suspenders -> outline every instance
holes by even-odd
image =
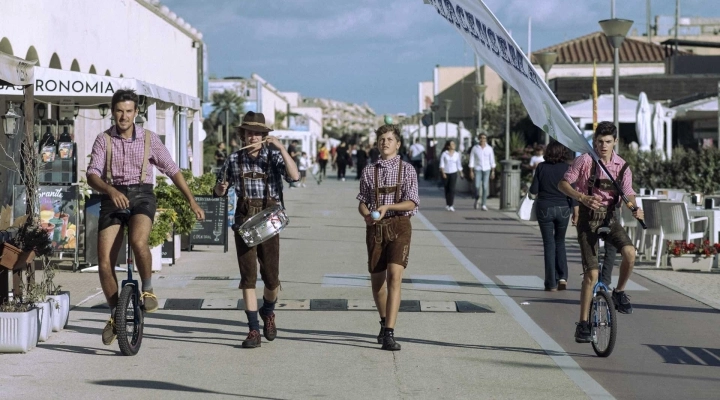
[[[147,171],[149,163],[152,131],[144,130],[144,151],[143,162],[141,172],[140,184],[145,183],[145,179],[147,176]],[[104,132],[106,145],[106,177],[105,181],[110,184],[112,184],[112,145],[111,132],[112,128],[111,128]]]
[[[609,179],[598,179],[597,174],[597,167],[599,166],[597,162],[593,160],[593,165],[589,180],[588,181],[588,195],[592,196],[593,188],[601,188],[607,190],[613,190],[614,194],[614,204],[618,206],[619,196],[613,186]],[[630,165],[626,163],[621,168],[616,178],[619,185],[622,185],[623,178],[625,172]]]
[[[380,193],[385,194],[395,191],[395,203],[398,203],[400,200],[400,191],[402,179],[403,165],[402,160],[399,160],[398,178],[396,185],[380,188],[379,185],[379,169],[376,165],[375,172],[375,204],[376,208],[380,206]]]

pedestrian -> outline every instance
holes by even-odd
[[[567,286],[568,273],[565,238],[569,220],[575,206],[576,202],[558,189],[558,185],[563,178],[570,166],[567,162],[568,149],[556,140],[548,145],[546,158],[537,167],[529,193],[537,196],[535,202],[536,216],[543,240],[545,273],[544,286],[546,291],[566,290]]]
[[[423,159],[425,152],[425,148],[420,142],[420,138],[415,138],[414,143],[410,146],[408,154],[410,158],[411,162],[415,169],[418,176],[422,170],[423,164]]]
[[[477,209],[479,205],[483,211],[487,211],[487,199],[489,192],[489,181],[495,178],[495,171],[496,165],[494,153],[494,149],[487,143],[487,135],[483,133],[479,135],[478,144],[472,147],[469,159],[469,167],[470,179],[473,179],[475,191],[474,209]]]
[[[216,163],[216,168],[221,168],[224,164],[227,157],[226,147],[224,142],[221,142],[217,144],[217,148],[215,152],[214,156]]]
[[[462,166],[460,153],[455,151],[455,144],[453,140],[450,140],[446,142],[440,157],[440,164],[439,168],[444,182],[444,189],[446,201],[446,210],[449,211],[454,212],[454,201],[456,184],[458,176],[458,174],[462,180],[463,178]]]
[[[269,136],[269,132],[273,130],[265,124],[264,114],[250,111],[243,116],[242,124],[238,127],[245,146],[252,146],[231,155],[224,166],[222,176],[227,176],[228,181],[219,181],[214,189],[215,195],[225,196],[230,185],[234,186],[238,198],[236,210],[234,227],[240,225],[266,208],[282,203],[283,178],[286,182],[296,182],[300,179],[297,165],[277,137]],[[278,298],[279,280],[279,234],[253,247],[249,247],[237,232],[234,236],[240,273],[240,282],[239,287],[242,291],[249,328],[249,334],[242,344],[243,349],[261,347],[261,339],[259,331],[258,310],[255,287],[259,260],[261,278],[264,282],[263,305],[259,311],[259,315],[263,322],[263,335],[269,341],[273,341],[277,333],[274,310]]]
[[[299,149],[298,150],[299,142],[296,140],[292,140],[290,144],[288,146],[287,150],[291,157],[294,162],[295,162],[296,166],[299,166],[300,157],[301,153]],[[289,185],[291,189],[298,186],[300,184],[296,182],[292,183],[289,184]]]
[[[377,162],[380,157],[380,152],[377,147],[377,143],[375,143],[375,145],[371,147],[368,153],[370,159],[370,163],[374,164],[375,163]]]
[[[334,163],[337,167],[338,175],[338,180],[345,181],[346,169],[349,162],[350,158],[348,147],[345,141],[341,141],[340,145],[337,148],[335,154]]]
[[[306,179],[307,170],[310,166],[310,160],[306,152],[302,152],[299,159],[298,168],[300,175],[300,181],[299,186],[306,187],[305,183]]]
[[[367,166],[363,171],[360,183],[360,192],[357,197],[359,201],[359,211],[366,224],[366,242],[368,253],[368,269],[371,276],[372,293],[380,318],[380,332],[377,339],[383,350],[398,351],[402,346],[395,341],[395,328],[401,300],[401,287],[404,270],[408,264],[412,229],[410,218],[417,213],[419,205],[417,175],[412,165],[401,160],[398,154],[401,139],[400,130],[397,125],[383,125],[376,131],[377,142],[381,157],[378,161]],[[378,212],[373,219],[373,212]]]
[[[110,309],[111,315],[102,332],[102,342],[106,345],[111,345],[117,336],[114,315],[118,300],[118,284],[115,268],[120,243],[124,234],[120,220],[113,214],[122,210],[130,210],[129,229],[131,235],[128,239],[141,280],[141,298],[145,312],[152,313],[158,309],[158,300],[154,292],[152,281],[152,255],[148,246],[148,241],[155,215],[157,203],[153,190],[155,178],[151,165],[170,178],[186,199],[197,220],[204,220],[204,212],[196,202],[179,168],[174,162],[158,135],[134,123],[138,113],[139,96],[132,90],[119,89],[115,92],[111,101],[111,109],[116,124],[97,136],[92,148],[91,158],[86,175],[88,184],[102,195],[98,225],[98,237],[97,248],[100,284]]]
[[[543,146],[541,145],[536,145],[533,151],[533,156],[530,158],[529,163],[529,168],[534,172],[540,163],[541,163],[545,160],[544,155],[545,150]]]
[[[366,166],[368,162],[369,154],[368,156],[367,145],[362,144],[357,151],[357,162],[356,169],[357,173],[356,180],[360,180],[363,170]]]
[[[326,176],[326,170],[328,162],[330,158],[330,152],[325,143],[322,143],[320,148],[318,151],[317,160],[319,164],[320,169],[319,180],[322,181]]]
[[[239,150],[241,146],[238,143],[238,139],[237,141],[236,137],[234,137],[230,139],[230,152],[233,153]]]
[[[577,229],[584,274],[582,284],[580,304],[580,319],[576,327],[575,340],[579,343],[586,343],[592,340],[591,329],[588,319],[589,310],[592,298],[592,289],[598,278],[598,240],[602,239],[621,251],[622,259],[618,283],[612,294],[612,299],[618,312],[628,314],[632,313],[632,306],[624,290],[633,270],[636,250],[628,235],[616,218],[620,194],[591,155],[587,153],[577,157],[558,186],[562,192],[580,203]],[[627,163],[612,151],[617,142],[618,133],[614,124],[604,120],[598,124],[593,137],[594,147],[601,161],[615,178],[630,202],[635,203],[635,193],[632,187],[632,175]],[[638,208],[633,213],[634,218],[643,219],[644,215],[642,210]],[[577,190],[572,187],[576,184]]]

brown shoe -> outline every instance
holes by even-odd
[[[245,348],[254,348],[261,347],[261,338],[260,334],[257,330],[253,330],[251,331],[250,331],[247,337],[242,343],[242,347]]]
[[[563,279],[560,279],[558,282],[558,290],[566,290],[567,286],[567,281]]]
[[[146,292],[142,292],[141,296],[141,300],[143,301],[144,308],[147,313],[151,313],[156,312],[159,306],[158,301],[156,294],[155,296],[152,290]]]
[[[274,313],[268,316],[263,315],[260,312],[260,316],[264,323],[263,330],[263,334],[265,338],[269,341],[273,341],[276,337],[277,333],[277,330],[275,322],[275,315]]]
[[[111,317],[107,322],[102,332],[102,341],[104,345],[110,345],[116,340],[117,336],[116,327],[115,328],[114,318]]]

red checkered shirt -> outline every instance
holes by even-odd
[[[413,166],[401,160],[399,155],[394,158],[389,160],[384,160],[380,159],[376,162],[368,165],[363,170],[360,183],[360,192],[357,197],[358,200],[366,204],[369,210],[376,210],[378,206],[375,203],[375,170],[378,169],[379,175],[380,187],[396,186],[398,179],[399,163],[403,162],[403,175],[400,188],[400,202],[409,200],[415,203],[416,207],[412,210],[399,212],[395,211],[387,211],[386,217],[401,215],[402,216],[411,216],[417,213],[419,205],[418,185],[416,172]],[[395,192],[384,194],[381,193],[379,197],[381,205],[389,205],[395,203]]]
[[[111,168],[113,185],[124,185],[141,184],[140,180],[144,154],[144,134],[151,134],[149,165],[153,165],[162,173],[171,177],[181,170],[172,159],[170,153],[161,141],[158,135],[136,124],[132,138],[126,139],[119,135],[115,126],[111,127],[112,157],[112,163]],[[87,170],[87,176],[94,175],[100,176],[104,181],[106,174],[106,142],[104,131],[96,139],[93,145],[90,163]],[[154,184],[154,171],[149,167],[144,184]]]
[[[593,164],[593,158],[588,154],[583,154],[575,159],[572,165],[564,175],[564,180],[575,186],[578,191],[584,195],[588,195],[588,182]],[[613,178],[616,178],[621,169],[626,163],[623,159],[613,152],[612,158],[606,166]],[[635,193],[632,187],[632,172],[627,168],[622,179],[622,189],[625,195],[634,197]],[[609,207],[613,205],[614,197],[612,192],[595,187],[592,194],[601,196],[602,204]],[[596,179],[609,179],[598,164],[596,171]]]

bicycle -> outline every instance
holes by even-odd
[[[133,268],[133,262],[132,253],[129,242],[130,233],[129,220],[131,213],[127,208],[114,213],[113,216],[121,221],[121,230],[127,228],[125,235],[126,245],[127,269],[128,274],[127,278],[121,282],[121,291],[116,308],[114,318],[116,326],[117,336],[118,343],[122,354],[126,356],[132,356],[137,354],[140,348],[143,336],[144,318],[144,308],[141,301],[140,287],[138,281],[134,279],[132,274]]]
[[[591,333],[592,337],[591,344],[596,354],[600,357],[608,357],[612,353],[616,341],[617,329],[617,322],[615,306],[610,293],[610,289],[603,283],[601,278],[603,265],[601,264],[598,273],[598,280],[594,286],[588,321],[591,326]]]

